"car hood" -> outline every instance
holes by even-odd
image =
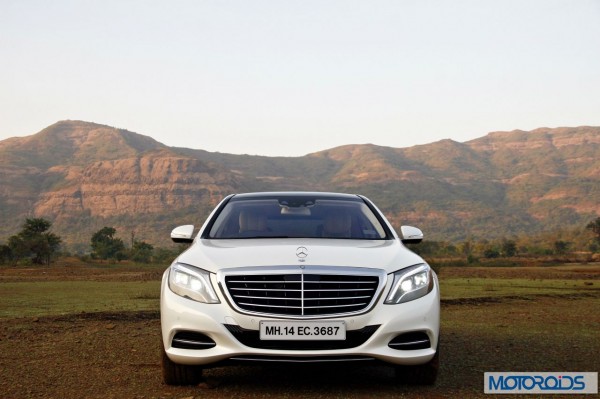
[[[178,257],[177,261],[197,267],[215,273],[219,270],[227,268],[266,266],[332,266],[363,267],[381,269],[390,273],[409,266],[423,262],[422,258],[412,252],[402,245],[399,240],[358,240],[336,239],[289,239],[270,238],[268,239],[251,239],[219,240],[197,239],[192,246]]]

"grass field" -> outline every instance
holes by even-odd
[[[557,295],[580,294],[588,292],[594,292],[598,290],[598,286],[589,285],[590,280],[572,280],[542,279],[534,280],[519,278],[510,279],[490,278],[449,278],[440,282],[442,293],[442,298],[446,300],[453,299],[490,297],[520,296],[543,295]]]
[[[84,312],[121,312],[159,309],[160,278],[164,265],[140,266],[98,265],[92,266],[79,265],[75,267],[60,267],[48,269],[0,269],[0,318],[28,316],[38,317],[70,314]],[[442,300],[448,302],[480,299],[490,301],[507,297],[515,299],[535,296],[594,295],[600,291],[600,266],[593,265],[589,266],[568,266],[525,268],[459,268],[445,267],[440,273]]]
[[[99,265],[61,264],[46,268],[0,268],[0,386],[0,397],[50,397],[73,398],[167,397],[248,398],[252,397],[397,398],[483,397],[483,373],[487,371],[600,371],[600,264],[547,267],[442,268],[439,273],[442,295],[442,340],[440,376],[435,387],[408,387],[395,385],[390,369],[382,366],[357,369],[305,369],[232,367],[207,370],[207,383],[197,387],[169,387],[162,384],[158,362],[158,300],[160,279],[164,266]]]
[[[153,310],[158,310],[159,302],[160,277],[166,266],[158,265],[142,266],[103,264],[87,265],[79,263],[69,263],[48,268],[0,268],[0,318],[55,316],[85,312],[123,312]]]
[[[39,317],[72,314],[87,312],[123,312],[149,310],[158,310],[159,304],[159,293],[160,283],[156,281],[136,282],[63,281],[42,281],[38,282],[13,282],[0,284],[0,318],[11,318],[27,316]]]

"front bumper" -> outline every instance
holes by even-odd
[[[161,324],[163,344],[167,355],[173,362],[188,365],[201,365],[209,367],[231,359],[246,360],[272,360],[290,361],[299,360],[322,361],[375,359],[388,363],[402,365],[416,365],[425,363],[432,359],[436,351],[439,333],[440,305],[439,286],[436,277],[434,289],[424,297],[405,303],[393,305],[384,305],[383,301],[392,283],[389,277],[386,286],[376,305],[367,313],[345,317],[326,318],[329,320],[342,320],[346,324],[348,337],[357,336],[366,330],[369,334],[366,339],[358,339],[353,347],[331,341],[332,350],[328,344],[292,349],[274,349],[256,342],[260,320],[278,320],[278,318],[243,314],[237,312],[231,308],[221,292],[216,293],[222,303],[216,304],[205,304],[193,301],[174,294],[168,287],[165,273],[161,290]],[[216,344],[205,349],[187,349],[173,346],[173,339],[179,332],[200,332]],[[415,331],[429,339],[428,347],[408,350],[393,348],[388,345],[397,336]],[[215,280],[212,286],[217,286]]]

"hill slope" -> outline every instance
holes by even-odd
[[[92,233],[105,225],[115,226],[123,237],[133,233],[138,238],[160,245],[166,245],[169,231],[178,223],[201,224],[210,209],[225,195],[236,192],[266,190],[313,190],[354,192],[366,194],[383,209],[395,225],[406,224],[419,225],[433,239],[489,238],[585,224],[600,213],[600,127],[550,128],[543,128],[532,131],[495,132],[465,143],[448,140],[407,148],[394,148],[371,145],[348,145],[298,157],[269,157],[212,153],[201,150],[168,147],[148,137],[121,129],[80,121],[61,121],[31,136],[0,141],[0,216],[4,222],[0,228],[0,242],[16,231],[25,217],[42,216],[54,221],[55,230],[70,244],[85,248]]]

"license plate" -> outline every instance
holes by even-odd
[[[260,340],[346,340],[346,327],[345,322],[341,321],[260,321]]]

